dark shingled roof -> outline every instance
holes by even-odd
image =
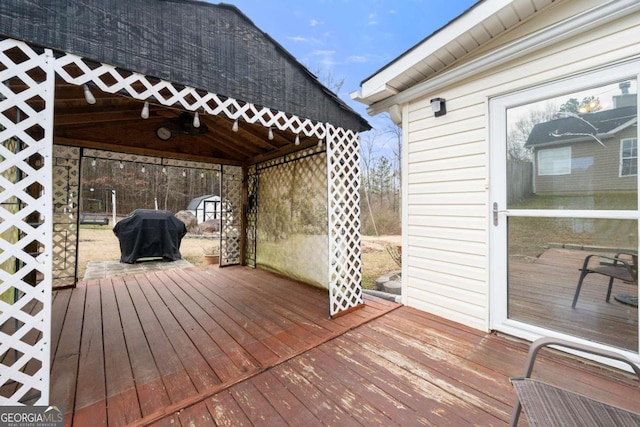
[[[637,106],[626,107],[579,115],[579,117],[566,117],[536,124],[533,128],[524,147],[534,147],[543,144],[559,142],[568,142],[578,139],[591,138],[583,134],[600,135],[607,135],[612,131],[625,124],[630,122],[637,117]]]
[[[356,131],[369,130],[368,122],[320,83],[314,75],[273,39],[258,28],[235,6],[186,0],[1,0],[0,5],[0,34],[37,45],[79,55],[85,58],[204,90],[228,97]]]

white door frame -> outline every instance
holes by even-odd
[[[547,217],[627,219],[636,220],[640,226],[640,209],[633,211],[587,210],[507,210],[506,162],[506,147],[507,109],[546,99],[566,93],[574,92],[626,79],[640,79],[640,60],[635,60],[567,78],[517,92],[493,98],[489,100],[490,160],[490,201],[489,205],[490,276],[490,328],[528,340],[533,340],[543,336],[552,336],[616,351],[625,355],[636,362],[640,362],[639,351],[626,351],[541,327],[508,318],[507,311],[508,286],[507,259],[507,218],[511,216],[532,217]]]

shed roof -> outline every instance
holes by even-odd
[[[188,210],[196,210],[201,203],[205,200],[215,198],[216,200],[220,200],[220,197],[216,195],[212,194],[208,195],[205,195],[193,198],[189,203],[187,207]]]
[[[3,0],[0,4],[0,34],[41,46],[78,55],[90,59],[228,97],[356,131],[369,130],[370,124],[319,82],[317,78],[271,37],[259,29],[237,7],[227,4],[213,4],[189,0],[42,0],[37,2],[18,0]]]

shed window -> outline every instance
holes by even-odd
[[[621,140],[620,161],[620,176],[632,176],[637,175],[637,138],[629,138]]]
[[[561,147],[563,148],[546,149],[538,151],[538,175],[566,175],[571,173],[571,147]]]

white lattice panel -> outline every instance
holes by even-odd
[[[258,212],[258,173],[256,165],[253,165],[248,168],[247,177],[247,199],[245,217],[246,222],[245,229],[245,237],[246,241],[245,252],[245,264],[253,268],[256,268],[257,246],[257,234]]]
[[[267,108],[189,87],[177,86],[167,81],[148,77],[142,74],[123,70],[107,64],[97,64],[85,60],[81,57],[70,54],[66,54],[56,59],[56,71],[66,82],[78,85],[90,83],[107,93],[122,93],[140,100],[154,100],[159,104],[207,114],[224,116],[234,120],[239,119],[251,124],[258,123],[264,126],[285,131],[291,131],[302,136],[324,138],[326,134],[326,128],[325,124]]]
[[[242,167],[223,165],[222,173],[221,194],[222,203],[221,222],[221,239],[220,266],[228,265],[239,264],[241,260],[241,238],[242,228],[241,224],[242,214]]]
[[[329,273],[330,315],[333,316],[340,312],[357,306],[363,303],[363,297],[361,283],[362,273],[361,252],[359,186],[360,179],[359,138],[357,134],[350,131],[346,131],[328,126],[327,147],[328,207],[329,238]]]
[[[78,243],[78,232],[77,223],[79,204],[80,178],[80,148],[54,145],[53,151],[54,161],[52,175],[53,212],[52,259],[52,285],[54,289],[71,286],[76,283],[76,275]]]
[[[12,40],[1,40],[0,45],[0,263],[0,295],[0,400],[0,405],[35,404],[48,405],[49,393],[51,305],[52,177],[52,152],[54,71],[52,52],[38,53],[25,44]]]

